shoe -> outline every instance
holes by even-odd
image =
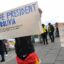
[[[0,62],[5,62],[5,60],[1,60]]]
[[[48,43],[45,44],[48,45]]]
[[[54,41],[55,40],[51,40],[52,44]]]
[[[54,40],[51,41],[54,42]]]

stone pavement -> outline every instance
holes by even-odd
[[[59,52],[56,59],[55,64],[64,64],[64,48],[62,47],[59,51]]]
[[[40,44],[40,46],[38,45],[35,47],[36,51],[38,54],[40,58],[41,62],[41,64],[56,64],[58,61],[57,62],[59,54],[61,52],[61,54],[64,52],[59,51],[61,50],[61,46],[60,39],[58,38],[56,38],[54,43],[51,43],[49,39],[48,43],[49,41],[49,45],[42,46],[44,45]],[[59,59],[61,59],[60,57]],[[64,50],[64,49],[63,48],[63,50]],[[64,58],[64,57],[63,56],[63,58]]]
[[[16,54],[15,56],[15,51],[13,50],[11,51],[9,51],[8,56],[5,56],[5,60],[6,58],[5,62],[0,63],[1,64],[16,64],[15,58]]]
[[[61,43],[59,38],[56,38],[54,43],[51,43],[50,40],[48,42],[50,43],[48,45],[38,44],[40,43],[36,44],[35,43],[35,48],[36,52],[38,55],[40,59],[41,63],[42,64],[64,64],[64,48],[62,46],[61,48]],[[7,58],[6,56],[6,61],[4,63],[0,63],[1,64],[16,64],[15,58],[15,54],[13,50],[12,52],[9,52],[9,56]]]

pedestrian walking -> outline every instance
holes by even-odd
[[[43,41],[44,45],[47,44],[48,44],[47,35],[47,29],[45,25],[43,24],[42,23],[43,33],[41,34]]]
[[[54,42],[54,27],[50,22],[48,25],[48,30],[49,36],[51,40],[51,42]]]
[[[0,39],[0,49],[1,61],[0,62],[4,62],[5,60],[5,55],[4,57],[5,54],[4,53],[5,49],[4,51],[5,47],[3,46],[5,46],[2,39],[1,41]]]

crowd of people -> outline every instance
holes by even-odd
[[[48,35],[49,37],[52,43],[53,42],[55,41],[55,37],[59,37],[59,32],[58,23],[55,23],[55,27],[53,24],[49,23],[48,24],[48,29],[43,23],[42,26],[43,33],[41,35],[42,41],[43,39],[43,44],[46,45],[44,44],[48,44]],[[42,43],[42,42],[41,41],[41,43]]]

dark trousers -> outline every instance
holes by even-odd
[[[56,37],[59,37],[59,31],[56,31]]]
[[[5,53],[8,54],[8,51],[6,47],[5,48]]]
[[[54,42],[54,32],[49,32],[49,36],[51,40],[51,42]]]
[[[5,60],[4,55],[4,51],[0,51],[0,54],[3,62]]]
[[[43,33],[42,36],[42,37],[44,44],[48,44],[47,35],[47,33]]]

